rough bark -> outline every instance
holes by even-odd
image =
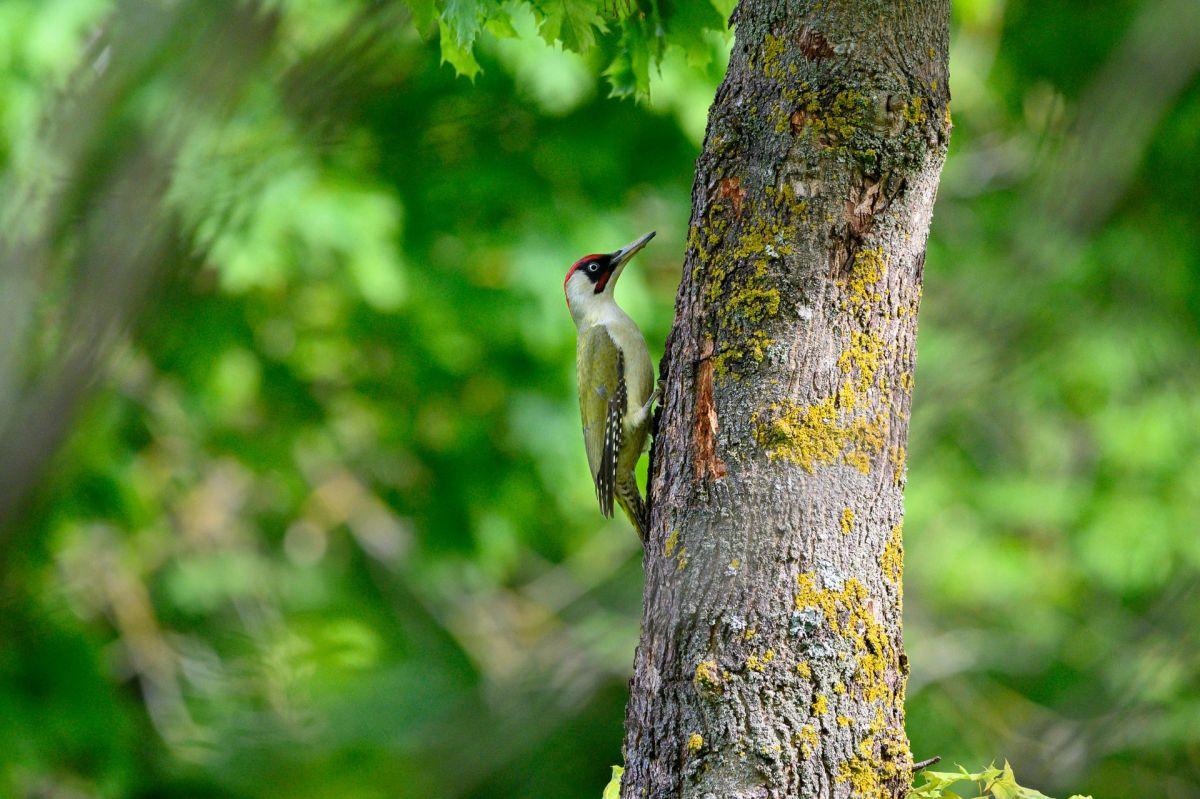
[[[732,17],[738,34],[728,71],[715,99],[695,180],[689,245],[662,371],[667,391],[651,461],[651,536],[646,550],[644,617],[626,721],[624,797],[903,797],[912,773],[903,706],[907,665],[901,641],[902,495],[917,316],[926,236],[949,131],[947,76],[948,4],[945,0],[742,0]]]

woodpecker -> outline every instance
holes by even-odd
[[[586,255],[571,266],[563,283],[568,307],[577,328],[577,378],[585,447],[601,511],[605,517],[612,517],[615,497],[645,543],[648,523],[647,510],[638,489],[634,470],[647,441],[651,408],[658,395],[652,362],[642,333],[632,319],[617,305],[612,292],[625,266],[656,234],[651,232],[612,253]]]

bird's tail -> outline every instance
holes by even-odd
[[[648,515],[648,509],[639,492],[635,478],[630,474],[630,479],[626,481],[619,481],[615,488],[615,498],[637,531],[643,543],[647,540],[649,520]]]

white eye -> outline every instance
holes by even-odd
[[[598,268],[598,264],[595,262],[591,262],[587,267],[588,272],[592,273],[596,272]]]

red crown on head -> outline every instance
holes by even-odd
[[[567,272],[563,282],[563,286],[564,296],[567,296],[568,307],[570,304],[569,296],[566,295],[566,287],[571,277],[578,268],[585,263],[591,260],[601,257],[602,254],[595,253],[586,255],[575,262]]]

